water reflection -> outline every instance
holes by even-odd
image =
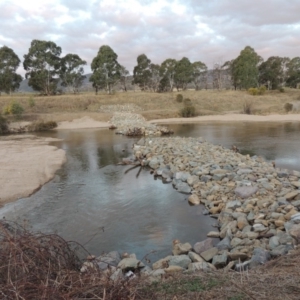
[[[256,123],[241,122],[237,123],[203,123],[199,124],[169,125],[179,136],[188,136],[197,137],[202,136],[208,141],[214,144],[219,144],[230,149],[235,144],[243,154],[259,155],[270,161],[275,161],[278,167],[300,170],[300,151],[299,153],[300,141],[299,137],[300,129],[300,123],[295,122],[279,123]]]
[[[117,250],[136,253],[140,258],[153,249],[158,251],[153,257],[159,258],[170,253],[173,239],[179,239],[193,243],[205,238],[207,232],[213,230],[212,224],[216,221],[201,214],[203,207],[190,207],[187,203],[185,196],[176,192],[170,184],[162,184],[161,180],[154,180],[147,170],[137,168],[125,173],[132,166],[120,166],[116,165],[123,157],[127,157],[131,154],[132,144],[138,140],[119,136],[108,130],[84,130],[80,131],[60,131],[50,136],[65,139],[55,144],[67,151],[67,162],[62,169],[57,172],[56,178],[31,197],[7,205],[0,212],[0,217],[5,215],[7,219],[19,220],[27,219],[32,226],[32,230],[39,230],[43,232],[56,232],[69,240],[75,240],[84,245],[92,253],[99,254],[103,251]]]
[[[69,240],[75,240],[85,245],[92,253],[99,254],[103,251],[117,250],[136,253],[140,258],[153,249],[157,250],[156,258],[169,254],[173,238],[193,243],[206,238],[206,233],[212,230],[215,220],[202,215],[203,207],[192,207],[188,205],[185,196],[176,192],[170,184],[163,184],[161,180],[154,180],[147,170],[136,168],[126,173],[130,167],[116,165],[122,158],[131,155],[132,145],[138,140],[116,135],[108,130],[92,130],[60,131],[45,135],[63,139],[63,141],[55,143],[58,147],[65,149],[67,154],[67,162],[53,180],[32,196],[10,204],[0,210],[0,216],[19,221],[26,218],[35,230],[58,233]],[[300,142],[299,138],[300,124],[296,123],[277,124],[269,123],[253,123],[170,125],[176,135],[183,136],[203,137],[210,142],[228,147],[235,145],[244,153],[260,155],[269,160],[275,160],[277,166],[300,170]]]

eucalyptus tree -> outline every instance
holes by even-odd
[[[174,87],[175,68],[177,63],[178,62],[174,59],[169,59],[171,58],[167,59],[161,64],[160,70],[161,82],[160,81],[161,89],[164,90],[168,90],[172,92]]]
[[[237,87],[245,89],[249,89],[250,87],[254,87],[258,86],[259,74],[258,68],[261,62],[262,62],[262,58],[256,53],[254,49],[247,45],[240,53],[240,54],[232,63],[231,68],[233,81],[234,81]]]
[[[262,84],[268,87],[268,89],[276,89],[280,87],[285,85],[285,83],[287,75],[287,65],[290,60],[289,58],[285,57],[271,56],[273,57],[270,57],[264,62],[259,66],[259,80],[260,84]]]
[[[6,46],[4,46],[0,48],[0,94],[1,96],[1,92],[10,93],[18,89],[22,80],[22,76],[16,73],[16,71],[20,64],[20,60],[19,58],[12,49]]]
[[[151,67],[151,60],[144,54],[142,54],[137,57],[137,64],[134,68],[133,73],[133,79],[132,84],[137,84],[140,88],[140,89],[144,91],[149,89],[150,87],[152,74]]]
[[[201,86],[201,84],[205,82],[205,78],[207,73],[207,67],[204,63],[200,61],[195,61],[197,62],[192,63],[192,82],[193,82],[195,86],[195,90],[199,90]]]
[[[46,95],[55,94],[57,89],[57,84],[58,84],[61,66],[61,61],[60,57],[61,53],[61,47],[57,46],[54,42],[50,41],[33,40],[29,49],[28,54],[24,54],[24,60],[23,65],[26,72],[25,76],[28,80],[28,85],[32,87],[34,90],[38,91],[42,94]]]
[[[113,88],[117,83],[120,79],[121,75],[120,71],[121,67],[117,60],[118,56],[109,45],[102,45],[99,49],[97,56],[93,60],[91,66],[93,73],[89,79],[92,83],[97,95],[98,89],[105,89],[108,94],[111,94]]]
[[[86,65],[86,61],[82,60],[78,55],[74,54],[67,54],[66,56],[61,59],[61,66],[60,73],[61,85],[65,87],[70,91],[74,93],[79,93],[79,88],[81,87],[86,76],[82,75],[84,74],[84,66]]]
[[[174,82],[177,89],[178,91],[181,87],[182,90],[186,90],[187,89],[187,85],[192,82],[193,78],[193,71],[192,64],[188,58],[184,57],[176,63],[175,69]]]
[[[128,70],[123,66],[121,64],[120,71],[120,83],[122,87],[123,91],[127,92],[127,87],[128,79],[129,75],[130,75]]]
[[[287,72],[287,76],[286,85],[293,88],[297,88],[299,86],[300,82],[300,57],[295,57],[289,61],[287,65],[288,69]]]

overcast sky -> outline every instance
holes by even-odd
[[[266,59],[271,56],[286,56],[291,58],[300,55],[300,0],[158,0],[102,0],[0,0],[0,46],[6,45],[14,50],[23,62],[23,55],[27,53],[33,39],[54,41],[58,46],[62,47],[63,55],[70,53],[77,54],[90,64],[101,45],[109,45],[118,55],[118,61],[132,73],[138,55],[144,53],[154,63],[160,63],[167,58],[181,59],[184,55],[192,61],[202,61],[210,68],[214,62],[225,61],[235,58],[244,47],[248,45],[254,48],[259,55]],[[89,66],[86,71],[90,71]],[[25,73],[20,69],[20,73]]]

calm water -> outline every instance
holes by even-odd
[[[136,253],[140,259],[151,250],[157,250],[156,254],[152,255],[153,259],[169,254],[174,238],[191,244],[206,238],[207,231],[216,230],[212,226],[216,221],[202,214],[203,206],[192,207],[187,204],[186,195],[177,193],[170,184],[164,184],[159,180],[154,180],[147,170],[138,168],[128,171],[131,166],[120,166],[116,165],[122,158],[130,155],[132,146],[137,140],[117,135],[107,129],[64,131],[54,132],[47,135],[65,140],[54,144],[66,150],[67,162],[57,174],[53,180],[32,196],[9,204],[0,210],[0,216],[20,222],[24,220],[35,230],[46,232],[56,232],[69,240],[75,240],[84,245],[91,252],[97,255],[106,251],[116,250]],[[225,124],[170,125],[176,135],[183,136],[203,137],[209,142],[231,148],[233,144],[239,147],[242,152],[259,155],[276,162],[277,166],[300,170],[300,124],[296,123],[275,124],[229,123]]]

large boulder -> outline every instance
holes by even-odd
[[[193,247],[194,251],[198,254],[200,254],[205,251],[214,247],[213,244],[213,239],[211,238],[209,238],[203,241],[199,242],[197,242]]]
[[[188,268],[188,265],[192,262],[188,255],[180,255],[176,256],[172,256],[169,261],[169,266],[178,266],[184,269]]]
[[[256,186],[241,186],[236,188],[235,191],[236,196],[241,198],[244,199],[251,197],[254,194],[258,191],[258,187]]]
[[[173,249],[172,251],[173,255],[177,255],[186,254],[192,249],[192,246],[188,243],[176,243],[175,245],[174,243]]]
[[[118,268],[122,269],[123,271],[134,270],[139,268],[143,268],[145,265],[140,261],[134,258],[125,258],[121,260],[118,265]]]

